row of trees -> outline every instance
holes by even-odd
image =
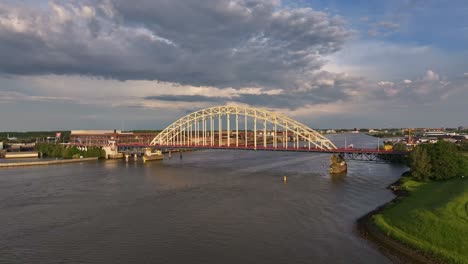
[[[85,150],[81,150],[74,146],[64,146],[59,144],[41,143],[37,143],[36,146],[36,150],[40,152],[47,157],[52,157],[68,159],[84,157],[84,158],[93,157],[105,158],[106,154],[104,150],[98,147],[89,147]]]
[[[34,142],[43,140],[48,137],[55,137],[57,132],[61,133],[61,137],[60,142],[64,141],[65,142],[69,141],[69,139],[71,131],[33,131],[29,132],[0,132],[0,141],[7,143],[11,142],[14,143],[32,143]],[[18,139],[12,141],[7,139],[9,138],[8,137],[12,138],[16,138]]]
[[[431,179],[432,180],[441,180],[464,175],[468,176],[468,158],[462,154],[456,144],[444,141],[439,141],[434,144],[423,144],[416,146],[409,156],[411,172],[412,177],[418,180],[423,181]]]

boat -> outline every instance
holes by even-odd
[[[157,152],[152,152],[150,148],[147,148],[143,156],[143,162],[157,160],[162,160],[164,156],[160,150],[155,151]]]

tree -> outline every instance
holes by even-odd
[[[463,174],[467,173],[468,166],[466,158],[458,151],[457,147],[454,143],[443,141],[438,141],[436,144],[430,144],[418,145],[410,155],[410,167],[414,177],[420,180],[430,179],[437,180],[441,180],[463,175]]]
[[[463,172],[464,158],[460,152],[458,151],[457,146],[453,143],[441,140],[436,143],[431,145],[428,149],[428,153],[432,161],[432,178],[438,180],[442,179],[446,179],[457,176],[461,175]]]
[[[408,147],[407,147],[406,143],[402,142],[400,142],[396,143],[393,147],[393,150],[396,152],[406,152],[408,151]]]
[[[411,173],[413,177],[417,180],[422,181],[428,180],[431,177],[432,173],[431,160],[429,156],[425,147],[423,146],[418,146],[411,152],[410,157],[410,161]]]

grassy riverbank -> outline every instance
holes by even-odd
[[[382,231],[389,236],[431,257],[453,263],[468,264],[468,177],[462,178],[457,178],[445,181],[423,182],[415,181],[408,177],[402,177],[401,188],[408,193],[389,204],[377,214],[372,217],[373,223]]]

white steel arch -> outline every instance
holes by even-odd
[[[236,147],[271,148],[275,149],[282,148],[299,148],[301,143],[305,144],[309,149],[314,148],[322,150],[329,150],[338,148],[331,141],[316,131],[301,123],[290,118],[275,112],[263,109],[249,107],[235,106],[217,106],[200,110],[187,115],[179,119],[167,127],[153,139],[150,145],[155,146],[186,146],[209,147]],[[253,119],[253,129],[248,131],[248,118]],[[256,129],[259,122],[263,125],[261,129]],[[262,142],[258,142],[258,139],[261,134]],[[267,130],[268,124],[270,124],[271,129]],[[239,124],[243,124],[241,131]],[[231,117],[235,118],[231,122]],[[227,127],[223,129],[223,124]],[[269,136],[272,140],[267,140]],[[289,142],[293,142],[291,147]],[[282,146],[277,145],[282,142]],[[239,119],[243,116],[243,120]],[[243,134],[243,138],[239,136]],[[234,127],[231,127],[233,122]],[[251,138],[248,138],[249,133]]]

